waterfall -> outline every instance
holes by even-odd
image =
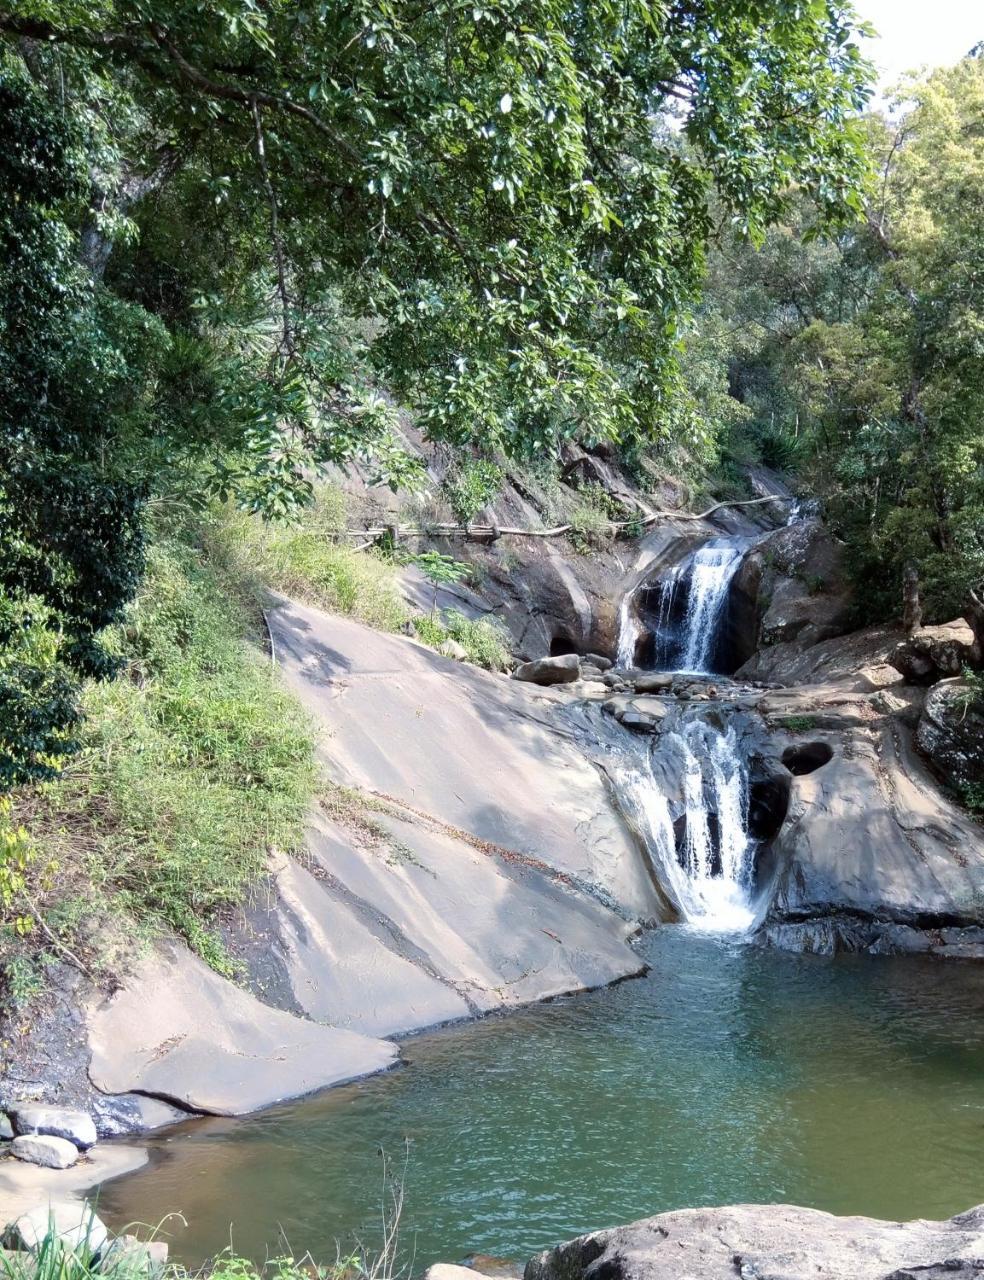
[[[683,649],[679,665],[680,671],[703,672],[707,670],[717,633],[717,627],[727,602],[730,584],[741,563],[743,548],[722,540],[714,540],[698,549],[692,559],[691,564]]]
[[[641,628],[632,608],[633,593],[628,591],[623,598],[620,607],[617,658],[617,665],[621,668],[629,669],[635,666],[636,651]]]
[[[748,541],[715,539],[698,548],[690,557],[669,569],[660,580],[652,635],[657,669],[694,673],[707,673],[712,660],[720,624],[727,607],[731,583],[740,566]],[[620,608],[617,661],[620,668],[635,666],[639,640],[643,632],[635,607],[636,592],[624,595]]]
[[[753,887],[755,841],[748,834],[749,775],[732,728],[721,730],[696,717],[663,734],[651,765],[650,777],[636,776],[633,796],[646,826],[649,843],[668,887],[688,925],[707,932],[746,932],[754,922]],[[674,822],[669,794],[675,795],[672,807],[680,811]]]

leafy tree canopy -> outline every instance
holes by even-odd
[[[263,386],[250,386],[253,455],[289,453],[285,434],[318,457],[352,454],[381,410],[353,388],[323,325],[329,302],[361,325],[344,325],[390,388],[418,410],[434,436],[537,449],[567,435],[618,438],[656,434],[672,425],[677,321],[698,292],[712,186],[727,217],[755,236],[780,214],[793,186],[809,192],[826,224],[858,215],[864,163],[856,116],[868,91],[852,10],[833,0],[705,0],[658,4],[648,0],[504,0],[500,3],[286,0],[229,0],[206,6],[181,0],[125,0],[99,4],[18,0],[0,30],[44,45],[47,74],[64,73],[78,86],[105,83],[119,163],[103,179],[109,209],[130,186],[166,169],[172,175],[156,212],[173,224],[151,248],[186,287],[184,303],[222,308],[275,303],[277,330],[265,333]]]
[[[871,117],[865,124],[880,174],[867,202],[865,223],[826,240],[804,241],[804,213],[770,232],[760,253],[736,241],[714,257],[691,359],[725,360],[732,394],[744,407],[743,424],[733,436],[733,448],[754,442],[764,460],[798,471],[807,487],[827,498],[833,518],[848,541],[863,598],[874,616],[893,616],[901,603],[901,580],[908,564],[917,567],[930,617],[942,621],[966,610],[969,592],[984,583],[984,279],[984,59],[972,57],[901,86],[891,117]],[[723,351],[713,345],[722,333],[728,334]]]
[[[113,668],[97,637],[133,595],[142,572],[145,503],[157,494],[219,492],[266,513],[286,512],[309,495],[313,469],[363,457],[393,486],[413,482],[419,465],[401,450],[391,394],[414,410],[433,438],[518,452],[553,451],[561,439],[688,440],[694,426],[677,367],[680,320],[697,295],[711,223],[710,204],[744,234],[760,238],[796,188],[809,196],[823,226],[858,217],[866,162],[857,117],[869,82],[851,6],[831,0],[504,0],[463,4],[455,0],[6,0],[0,9],[0,524],[0,627],[21,616],[54,637],[47,677],[26,662],[0,671],[0,767],[5,778],[46,773],[69,742],[74,712],[61,672],[107,673]]]

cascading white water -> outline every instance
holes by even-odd
[[[692,556],[669,569],[661,578],[653,639],[657,664],[664,669],[693,673],[708,673],[721,620],[726,609],[731,582],[739,569],[748,541],[715,539],[700,547]],[[624,595],[620,608],[617,662],[620,667],[629,668],[635,665],[642,627],[634,607],[635,591]],[[678,599],[684,590],[686,603],[681,621]]]
[[[629,669],[635,666],[636,650],[641,630],[640,625],[632,609],[633,592],[628,592],[623,598],[620,608],[617,659],[617,664],[620,668]]]
[[[691,561],[683,650],[679,665],[680,671],[703,672],[707,670],[711,656],[719,622],[727,601],[730,584],[741,563],[744,548],[733,543],[715,540],[698,549]]]
[[[650,779],[639,778],[634,793],[647,825],[650,842],[670,890],[689,925],[706,932],[746,932],[751,926],[756,915],[752,899],[755,843],[748,833],[748,774],[732,727],[722,731],[698,718],[685,721],[676,730],[663,735],[658,751],[659,768]],[[680,815],[675,826],[664,785],[674,777],[679,791]],[[666,780],[662,786],[656,772]]]

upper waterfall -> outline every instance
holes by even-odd
[[[656,603],[649,610],[653,665],[662,670],[708,674],[712,672],[715,652],[727,609],[731,584],[740,566],[748,544],[747,539],[715,538],[703,544],[688,557],[665,571],[656,590]],[[618,646],[618,664],[627,667],[635,666],[641,639],[646,632],[637,614],[635,592],[630,592],[621,601]]]
[[[726,603],[731,582],[741,562],[744,549],[732,543],[716,539],[698,549],[693,558],[689,577],[687,607],[683,637],[684,644],[678,670],[702,672],[707,670],[716,630]]]

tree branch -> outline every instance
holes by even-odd
[[[340,531],[341,536],[366,539],[378,538],[388,534],[403,537],[486,537],[493,540],[503,535],[542,538],[558,537],[573,531],[575,526],[570,523],[542,529],[472,524],[466,526],[455,522],[444,522],[423,526],[411,526],[394,529],[393,525],[375,528],[348,529]],[[664,519],[692,522],[703,520],[725,508],[746,507],[770,503],[793,503],[796,499],[776,494],[749,500],[719,502],[700,514],[662,510],[652,511],[637,519],[607,522],[613,531],[645,527]]]
[[[257,98],[253,97],[250,104],[254,125],[257,161],[270,209],[270,227],[275,259],[282,316],[282,336],[284,353],[289,359],[295,355],[295,349],[292,330],[290,302],[287,285],[286,261],[283,242],[279,227],[279,215],[277,198],[267,161],[260,109]]]

